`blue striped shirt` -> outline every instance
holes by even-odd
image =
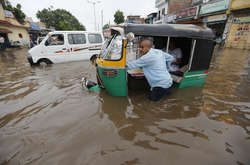
[[[174,57],[160,50],[155,49],[151,48],[147,53],[138,59],[130,62],[127,62],[127,69],[135,69],[142,68],[145,76],[149,84],[150,84],[151,88],[155,87],[170,88],[173,83],[172,77],[171,76],[168,71],[167,66],[171,66],[169,65],[174,61]]]

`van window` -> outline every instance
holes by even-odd
[[[86,44],[86,39],[85,34],[68,34],[68,38],[69,44]]]
[[[89,42],[92,43],[102,43],[102,36],[99,34],[89,34],[88,37]]]
[[[46,40],[45,45],[48,46],[63,45],[64,45],[64,35],[62,34],[52,34],[54,35],[49,35],[49,38]]]

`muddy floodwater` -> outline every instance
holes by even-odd
[[[250,159],[250,55],[249,51],[233,49],[218,50],[212,61],[206,84],[202,87],[193,87],[173,90],[172,94],[158,103],[148,102],[146,93],[130,91],[129,97],[112,97],[104,91],[91,93],[81,87],[80,80],[84,76],[91,80],[95,80],[95,68],[87,61],[56,64],[49,67],[30,67],[26,57],[27,49],[0,52],[0,164],[15,165],[126,165],[173,165],[186,164],[195,165],[199,164],[206,165],[232,165],[250,165]]]

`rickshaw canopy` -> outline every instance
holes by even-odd
[[[160,36],[167,37],[182,37],[198,39],[214,40],[215,36],[212,30],[208,28],[194,25],[186,24],[126,24],[128,25],[124,25],[124,33],[127,34],[131,32],[135,35],[146,36],[157,36],[162,37]],[[119,29],[115,28],[117,29],[112,29],[117,31]],[[121,30],[118,31],[121,33]]]

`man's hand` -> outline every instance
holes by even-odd
[[[180,63],[176,61],[175,61],[170,64],[177,65]]]

